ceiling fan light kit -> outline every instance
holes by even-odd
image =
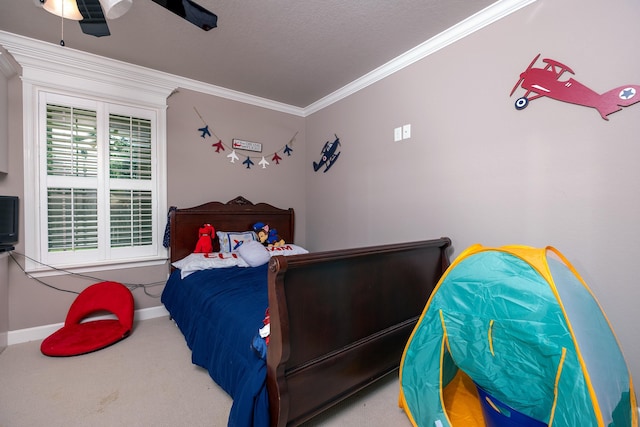
[[[117,19],[127,13],[132,6],[133,0],[35,0],[35,2],[41,4],[46,11],[61,17],[61,30],[62,36],[60,44],[64,47],[64,19],[78,20],[83,33],[98,37],[109,36],[110,32],[107,24],[107,20]],[[217,26],[217,15],[190,0],[171,1],[163,0],[152,0],[156,3],[205,31],[209,31]]]
[[[43,0],[43,8],[49,12],[53,14],[64,18],[78,21],[83,19],[83,16],[79,10],[77,5],[76,0]]]
[[[120,17],[126,13],[130,9],[133,0],[99,0],[103,10],[104,14],[107,19],[116,19]]]

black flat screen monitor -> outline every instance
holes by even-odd
[[[0,251],[13,250],[13,244],[18,243],[18,228],[19,224],[18,220],[19,216],[19,198],[16,196],[0,196]]]

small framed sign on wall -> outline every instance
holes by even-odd
[[[262,144],[260,143],[242,140],[240,139],[233,139],[232,141],[232,145],[233,149],[237,149],[256,152],[262,152]]]

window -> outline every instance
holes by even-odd
[[[147,260],[162,256],[160,237],[164,224],[160,224],[158,196],[164,188],[158,168],[157,118],[155,110],[117,104],[108,101],[94,100],[45,91],[38,91],[37,129],[34,148],[37,152],[38,166],[35,202],[41,207],[36,215],[40,231],[34,238],[37,250],[28,255],[42,265],[67,268],[72,267],[91,266]],[[42,268],[35,264],[34,270]]]
[[[167,128],[167,98],[177,90],[179,78],[165,73],[55,45],[0,32],[0,42],[20,66],[21,87],[24,189],[21,227],[25,230],[18,245],[24,245],[26,271],[40,275],[59,274],[47,266],[76,271],[88,271],[162,265],[166,263],[168,251],[161,244],[167,217],[167,164],[166,160]]]

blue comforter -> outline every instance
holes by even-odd
[[[192,352],[192,362],[208,370],[210,376],[234,399],[228,422],[229,427],[256,427],[269,425],[268,397],[266,387],[266,360],[252,344],[262,326],[268,304],[267,285],[267,264],[259,267],[251,268],[234,267],[199,271],[181,279],[179,270],[174,270],[165,286],[161,300],[184,335],[187,343]]]

